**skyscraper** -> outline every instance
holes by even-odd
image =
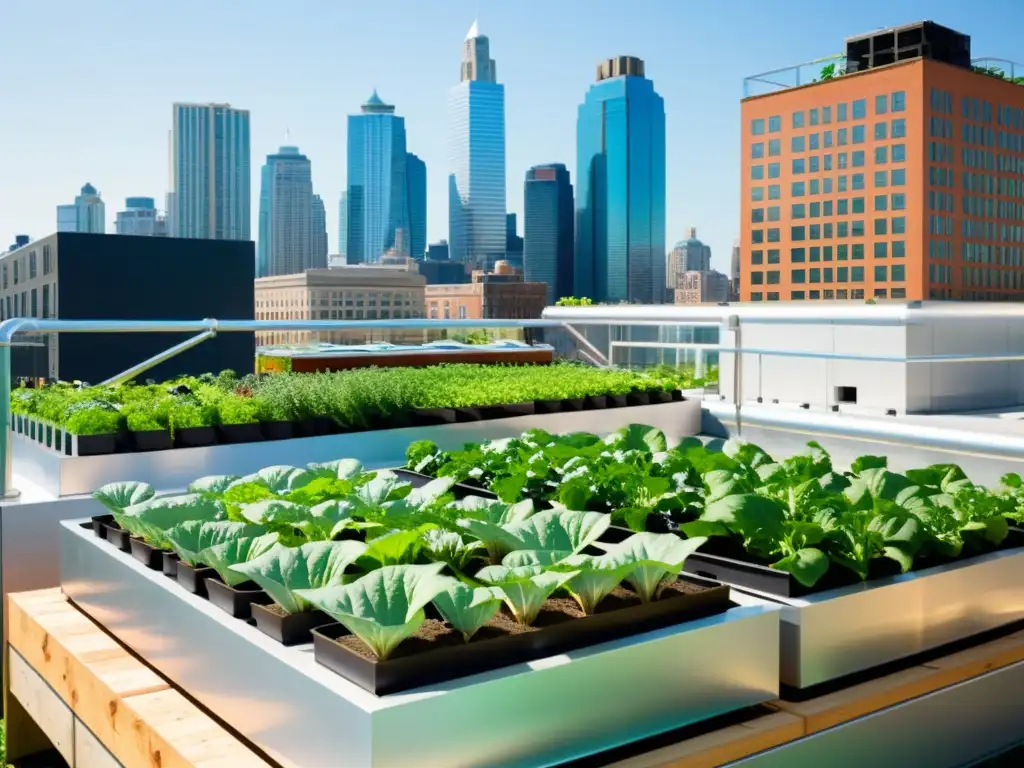
[[[688,238],[683,241],[677,242],[667,258],[668,263],[666,280],[668,288],[674,290],[680,287],[680,283],[683,273],[691,271],[705,272],[710,270],[711,248],[697,238],[695,226],[688,229]]]
[[[504,259],[506,250],[505,129],[504,86],[497,82],[495,61],[490,57],[488,38],[480,33],[475,21],[467,35],[463,46],[460,81],[450,92],[450,110],[449,236],[452,260],[491,270],[495,261]]]
[[[568,170],[564,164],[548,164],[532,167],[526,173],[524,188],[524,226],[523,249],[524,277],[526,282],[545,282],[548,286],[548,304],[553,304],[560,298],[573,295],[574,229],[573,189]]]
[[[407,153],[406,160],[407,202],[409,214],[409,254],[413,259],[424,259],[427,242],[426,228],[427,208],[427,184],[426,167],[424,161],[414,154]]]
[[[250,161],[250,123],[248,110],[236,110],[225,104],[180,104],[173,105],[173,124],[171,140],[171,193],[169,197],[169,216],[173,226],[172,237],[245,240],[251,239]]]
[[[314,266],[314,197],[312,185],[310,160],[294,146],[282,146],[277,154],[268,155],[261,172],[258,245],[257,252],[257,276],[262,277],[300,273]]]
[[[347,247],[345,251],[348,263],[378,263],[384,252],[395,247],[397,230],[404,230],[407,245],[409,224],[406,179],[406,135],[404,118],[396,115],[394,106],[384,103],[375,91],[361,109],[361,114],[348,116],[347,193]]]
[[[347,189],[341,192],[339,206],[339,228],[337,248],[337,254],[347,260],[348,228],[348,198]]]
[[[313,194],[311,213],[312,218],[311,227],[311,255],[310,268],[319,269],[327,268],[328,242],[325,204],[319,195]]]
[[[73,232],[101,234],[105,233],[105,206],[97,190],[87,182],[81,189],[73,204],[57,206],[57,232]]]
[[[644,61],[631,57],[618,57],[599,64],[596,83],[592,85],[577,113],[576,242],[574,274],[574,294],[598,301],[663,302],[665,291],[665,123],[664,102],[644,74]]]
[[[126,199],[125,210],[117,213],[115,224],[117,234],[124,235],[147,236],[167,236],[166,220],[157,211],[154,198],[148,197],[131,197]]]
[[[515,269],[522,271],[523,267],[523,237],[519,236],[517,224],[517,214],[509,211],[506,215],[506,261]]]

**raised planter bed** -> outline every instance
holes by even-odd
[[[534,414],[496,419],[341,434],[315,435],[311,427],[308,437],[285,438],[290,426],[295,436],[295,424],[270,423],[261,425],[266,439],[256,442],[173,449],[173,461],[168,461],[166,452],[157,450],[86,457],[57,452],[27,433],[42,434],[41,424],[22,416],[17,419],[25,431],[19,435],[14,452],[15,472],[57,496],[89,493],[102,485],[129,477],[164,489],[183,488],[196,477],[211,474],[246,474],[281,461],[282,450],[287,451],[287,463],[300,464],[333,460],[340,456],[361,456],[368,466],[397,466],[403,463],[405,450],[410,442],[426,439],[450,448],[485,439],[514,436],[532,427],[555,432],[588,430],[596,427],[593,412],[542,412],[536,409]],[[700,432],[701,404],[696,399],[656,406],[609,408],[601,412],[601,428],[613,430],[627,424],[639,422],[655,424],[678,438]],[[71,438],[64,434],[61,445],[70,445]],[[286,449],[280,440],[288,440]]]
[[[759,601],[715,615],[420,689],[415,694],[373,695],[313,661],[310,644],[289,647],[171,583],[161,575],[94,538],[89,521],[64,521],[61,531],[62,587],[69,597],[145,660],[257,746],[294,765],[354,765],[380,767],[451,764],[453,744],[459,744],[460,763],[478,766],[550,765],[775,698],[777,691],[777,609]],[[495,718],[492,711],[512,699],[531,702],[510,718]]]
[[[404,654],[397,654],[384,661],[378,661],[365,645],[339,624],[330,624],[313,630],[314,656],[318,662],[376,695],[384,695],[443,682],[600,644],[623,637],[721,613],[730,608],[729,588],[700,578],[682,577],[665,589],[667,595],[652,603],[642,604],[628,590],[618,590],[607,610],[585,617],[570,598],[551,600],[534,628],[522,628],[504,611],[479,631],[469,643],[465,643],[456,631],[443,626],[439,615],[428,612],[428,623]]]

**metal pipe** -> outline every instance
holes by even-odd
[[[580,345],[598,359],[603,361],[598,367],[610,367],[611,363],[589,339],[570,324],[566,323],[561,326],[572,335]]]
[[[0,458],[0,470],[0,499],[11,499],[21,495],[12,485],[13,433],[11,421],[11,347],[3,344],[0,348],[0,431],[0,450],[3,454]]]
[[[140,363],[102,382],[99,386],[111,386],[128,381],[149,370],[159,364],[207,340],[216,336],[216,332],[212,330],[207,330],[155,355]]]

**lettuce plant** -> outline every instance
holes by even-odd
[[[155,497],[113,513],[118,524],[132,535],[141,539],[151,546],[163,549],[171,547],[166,533],[172,528],[185,521],[213,521],[223,519],[225,515],[223,507],[218,501],[196,494],[184,494],[172,496]]]
[[[242,538],[254,538],[262,536],[267,532],[265,527],[230,521],[213,521],[191,520],[177,525],[167,531],[166,536],[171,549],[176,552],[185,564],[193,567],[207,564],[204,559],[205,553],[212,548]]]
[[[213,568],[225,584],[232,587],[245,582],[247,578],[244,573],[233,569],[234,566],[257,558],[278,544],[279,538],[277,533],[266,533],[258,536],[240,536],[225,542],[208,547],[200,552],[198,557],[204,564]]]
[[[521,550],[539,550],[557,553],[557,560],[578,553],[595,541],[605,532],[611,523],[609,515],[593,512],[581,512],[557,508],[540,512],[520,521],[503,525],[497,525],[478,520],[460,520],[460,524],[472,534],[484,541],[488,540],[503,547],[508,551]]]
[[[240,478],[231,485],[255,484],[262,485],[275,494],[281,494],[297,490],[308,484],[317,477],[317,473],[312,470],[282,465],[277,465],[264,468],[255,473]]]
[[[343,584],[345,571],[366,550],[366,545],[356,541],[314,541],[295,547],[288,547],[278,544],[259,556],[231,566],[231,570],[256,583],[287,613],[293,614],[312,610],[310,603],[297,596],[295,590],[316,589]]]
[[[236,475],[212,475],[199,478],[188,485],[188,492],[204,494],[216,497],[221,496],[230,487],[238,481],[240,477]]]
[[[472,587],[452,578],[449,587],[434,597],[433,603],[445,620],[454,628],[462,634],[464,641],[468,643],[476,632],[495,616],[501,607],[502,593],[497,589],[485,587]]]
[[[497,588],[500,592],[513,615],[519,623],[528,626],[534,622],[545,602],[555,590],[561,587],[576,575],[579,571],[548,569],[540,565],[525,565],[517,567],[510,567],[503,565],[492,565],[481,569],[475,576],[476,580]]]
[[[115,482],[103,486],[93,493],[93,497],[113,513],[118,513],[126,508],[149,500],[154,497],[155,491],[152,486],[146,483],[134,482]]]
[[[379,661],[386,661],[401,642],[414,634],[425,620],[424,607],[449,586],[449,578],[440,574],[444,563],[435,563],[427,565],[408,565],[386,566],[367,574],[347,585],[295,590],[295,595],[326,613],[344,626],[372,649]]]
[[[560,565],[579,571],[565,586],[570,595],[576,600],[584,614],[589,615],[593,614],[598,606],[636,567],[636,563],[630,557],[596,556],[579,554],[565,559]]]
[[[647,603],[657,599],[660,590],[668,583],[675,580],[682,569],[685,559],[706,542],[706,538],[695,538],[683,539],[673,534],[638,533],[617,544],[604,546],[606,554],[599,559],[606,560],[606,565],[613,568],[612,563],[620,563],[627,567],[626,579],[633,587],[642,602]]]
[[[466,571],[471,562],[479,557],[482,544],[477,541],[467,540],[458,533],[437,528],[432,528],[425,531],[422,538],[424,547],[431,559],[444,562],[457,572],[462,572]]]
[[[470,496],[450,505],[460,516],[457,525],[479,540],[486,549],[492,564],[499,564],[502,558],[509,550],[510,544],[503,527],[527,519],[536,513],[532,500],[527,500],[512,504],[475,496]]]

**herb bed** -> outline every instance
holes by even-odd
[[[681,398],[681,390],[701,383],[687,370],[660,369],[649,373],[593,368],[577,364],[560,363],[540,366],[440,365],[417,369],[371,369],[319,374],[279,374],[238,378],[232,372],[144,385],[131,383],[110,387],[91,387],[58,383],[41,389],[17,389],[12,394],[13,431],[51,451],[68,456],[92,456],[238,444],[388,429],[433,426],[530,415],[668,402]]]

